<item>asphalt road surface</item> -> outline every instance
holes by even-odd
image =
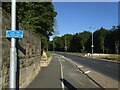
[[[81,73],[79,69],[77,69],[74,65],[69,62],[64,58],[59,55],[54,54],[52,58],[51,62],[49,66],[45,68],[41,68],[43,69],[41,70],[36,78],[27,88],[58,88],[62,90],[66,89],[71,90],[76,90],[82,88],[100,88],[99,86],[94,83],[91,79],[82,73]]]
[[[118,77],[120,74],[119,75],[120,71],[120,63],[111,62],[102,60],[98,60],[90,58],[82,57],[74,55],[68,54],[61,54],[64,55],[66,57],[71,59],[75,62],[79,64],[81,64],[89,68],[98,72],[111,78],[120,82],[120,78]]]

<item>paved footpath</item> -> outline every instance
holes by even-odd
[[[36,78],[27,88],[61,88],[61,81],[60,80],[61,76],[60,72],[61,74],[60,69],[60,64],[56,59],[58,58],[54,57],[53,57],[51,61],[51,62],[48,67],[44,68],[41,69],[43,70],[41,70]]]
[[[43,70],[41,70],[36,78],[27,88],[58,88],[63,90],[63,88],[71,90],[77,90],[79,88],[99,88],[99,86],[98,86],[92,81],[77,69],[73,64],[69,63],[66,59],[61,57],[62,56],[57,55],[53,55],[53,57],[51,61],[51,62],[48,67],[44,68],[41,69]]]

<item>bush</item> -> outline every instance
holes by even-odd
[[[112,56],[112,55],[108,57],[103,58],[109,60],[116,61],[120,62],[120,56]]]
[[[46,53],[47,57],[51,57],[52,55],[52,53],[48,51]]]

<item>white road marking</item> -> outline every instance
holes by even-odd
[[[82,68],[84,66],[77,66],[78,68]]]
[[[60,60],[60,57],[59,59],[58,57],[61,68],[61,79],[63,80],[64,76],[63,78],[63,68],[62,64]],[[63,81],[62,82],[61,80],[62,90],[64,90],[65,87]]]
[[[86,74],[90,73],[89,69],[88,71],[83,72]]]

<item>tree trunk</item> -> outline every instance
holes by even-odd
[[[115,54],[119,54],[119,41],[115,41]]]

